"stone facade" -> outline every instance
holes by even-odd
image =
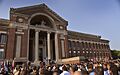
[[[68,57],[73,57],[77,56],[81,55],[79,56],[84,56],[86,58],[90,60],[94,60],[96,61],[105,59],[103,60],[109,60],[107,59],[111,58],[109,43],[109,41],[107,40],[101,39],[101,36],[94,35],[82,33],[73,31],[68,31]]]
[[[11,8],[10,11],[10,20],[2,19],[0,19],[0,40],[4,40],[5,41],[0,41],[0,48],[3,55],[3,59],[10,60],[22,61],[26,61],[28,60],[33,62],[40,61],[56,60],[56,62],[60,62],[62,58],[67,58],[79,56],[83,56],[88,59],[91,60],[100,60],[105,58],[108,59],[111,57],[110,49],[108,40],[101,39],[101,37],[100,36],[88,34],[77,32],[67,30],[67,28],[68,22],[58,15],[47,6],[44,4],[39,4],[41,5],[36,5],[32,6],[17,8]]]

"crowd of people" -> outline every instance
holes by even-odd
[[[0,66],[0,75],[120,75],[120,63],[117,61],[113,61],[109,62],[83,62],[75,64],[54,64],[56,63],[47,65],[43,62],[40,62],[39,65],[30,64],[32,63],[30,62],[24,63],[21,65],[12,65],[12,63],[6,62],[1,63]]]

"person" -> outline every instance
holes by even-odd
[[[82,70],[80,71],[82,75],[89,75],[88,71],[84,70]]]
[[[53,71],[53,75],[59,75],[57,71]]]
[[[32,73],[32,69],[31,62],[28,61],[27,65],[26,68],[27,66],[26,73],[29,75]]]
[[[104,75],[104,72],[102,67],[101,66],[97,66],[97,68],[96,66],[94,70],[96,74],[97,75]]]
[[[89,74],[90,75],[96,75],[96,73],[95,73],[93,68],[93,64],[88,64],[88,68],[87,66]]]
[[[53,72],[51,70],[51,66],[46,66],[46,70],[45,75],[53,75]]]
[[[17,65],[13,71],[13,74],[15,75],[19,75],[20,73],[20,69],[18,65]]]
[[[37,68],[35,65],[33,68],[33,70],[31,74],[32,75],[38,75]]]
[[[104,71],[104,75],[110,75],[107,65],[107,63],[104,63],[103,66]]]
[[[100,63],[96,62],[98,63],[94,63],[94,70],[96,74],[97,75],[104,75],[104,72],[102,66],[101,67]]]
[[[75,71],[73,75],[81,75],[81,72],[79,71]],[[83,73],[83,75],[84,75],[84,74]]]
[[[112,75],[118,75],[118,68],[116,64],[115,66],[115,62],[112,62],[110,65],[112,73],[114,74]]]
[[[119,64],[118,71],[118,75],[120,75],[120,66]]]
[[[26,75],[27,73],[26,65],[24,64],[22,64],[20,75]]]
[[[73,75],[75,71],[79,70],[78,69],[76,65],[72,65],[71,67],[70,65],[70,74]]]
[[[62,66],[62,70],[63,72],[59,75],[70,75],[70,73],[68,71],[66,66],[64,65]]]
[[[110,64],[107,64],[107,69],[108,69],[108,72],[110,75],[118,75],[118,73],[117,74],[113,74]],[[117,72],[118,72],[118,71]]]

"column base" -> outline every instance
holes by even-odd
[[[23,63],[28,61],[26,57],[20,57],[18,58],[14,58],[14,62],[23,62]]]
[[[60,59],[56,59],[56,63],[58,64],[62,64],[62,60]]]
[[[40,63],[40,61],[36,60],[34,62],[35,65],[39,65]]]

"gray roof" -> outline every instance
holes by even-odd
[[[86,37],[97,38],[101,38],[101,36],[97,35],[96,35],[85,33],[78,32],[74,31],[68,30],[68,36],[76,36],[80,37],[81,36]]]

